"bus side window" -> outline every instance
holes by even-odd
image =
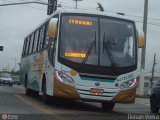
[[[39,46],[39,50],[43,49],[44,47],[43,42],[44,44],[44,35],[45,27],[44,24],[40,30],[40,36],[39,41],[40,39]]]
[[[38,33],[39,33],[38,36],[37,48],[36,51],[39,51],[40,49],[40,40],[41,28],[39,28]]]
[[[29,51],[30,42],[30,38],[28,36],[27,40],[28,42],[27,41],[26,53],[26,57],[28,55]]]
[[[29,40],[28,42],[28,38],[26,38],[26,42],[25,51],[25,57],[27,55],[27,51]]]
[[[26,56],[25,55],[26,45],[26,38],[24,41],[23,48],[22,57]]]
[[[48,49],[49,47],[48,51],[48,55],[50,63],[54,66],[55,59],[55,55],[56,45],[56,40],[50,40],[49,45]]]
[[[43,48],[46,48],[47,47],[49,43],[48,30],[48,21],[46,25],[45,23],[44,37],[43,44]]]
[[[32,36],[33,41],[32,44],[31,53],[35,52],[34,51],[35,38],[35,31]]]
[[[34,34],[30,36],[30,43],[29,50],[29,54],[33,53],[32,52],[32,50],[33,40]]]
[[[42,43],[41,41],[42,45],[42,49],[43,48],[47,47],[45,45],[45,41],[46,41],[45,37],[46,25],[45,25],[41,28],[43,28],[42,39]]]
[[[35,53],[38,49],[39,36],[39,30],[37,30],[35,34],[35,38],[34,41],[35,39],[34,47],[34,51]]]

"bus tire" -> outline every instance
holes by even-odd
[[[102,104],[101,102],[102,108],[102,110],[105,111],[112,111],[115,105],[115,103],[107,102],[103,102]]]
[[[43,103],[45,104],[49,104],[49,97],[46,92],[46,82],[45,77],[42,82],[43,82],[42,93],[43,91]]]
[[[25,77],[25,95],[30,96],[31,94],[31,90],[27,87],[28,85],[28,78],[26,74]]]

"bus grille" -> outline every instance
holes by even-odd
[[[92,93],[91,92],[89,88],[88,87],[86,88],[79,87],[81,88],[77,88],[77,90],[81,97],[82,97],[82,96],[87,98],[90,97],[102,98],[100,97],[105,98],[109,98],[109,99],[114,97],[116,95],[117,91],[115,88],[111,89],[106,90],[108,89],[104,89],[104,90],[103,94],[97,96]]]

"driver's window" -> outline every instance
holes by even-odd
[[[54,40],[50,40],[48,52],[50,64],[51,63],[53,66],[55,62],[55,58],[54,60],[55,56],[55,50],[56,46],[55,48],[56,43],[55,45],[56,41]]]
[[[124,47],[124,51],[123,51],[125,54],[130,56],[133,57],[133,38],[132,37],[128,37],[126,41],[125,42]]]

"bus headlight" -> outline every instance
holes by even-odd
[[[56,75],[61,82],[63,82],[67,84],[73,85],[75,82],[72,78],[62,72],[58,71],[56,71]]]
[[[136,86],[136,79],[134,79],[124,82],[120,85],[120,89],[128,88],[132,88],[132,87]]]

